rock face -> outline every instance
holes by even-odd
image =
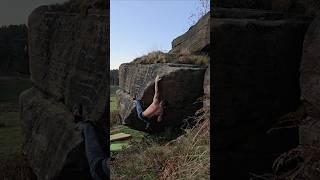
[[[235,173],[239,179],[249,179],[249,172],[260,174],[270,172],[274,159],[280,154],[298,145],[298,137],[297,130],[283,130],[272,133],[267,133],[277,122],[277,118],[296,109],[300,102],[299,71],[300,61],[302,54],[302,45],[305,33],[310,21],[302,17],[285,14],[251,10],[215,9],[213,19],[212,33],[214,43],[212,51],[213,95],[213,120],[214,154],[215,169],[213,173],[216,179],[230,179]]]
[[[191,54],[197,54],[206,53],[209,51],[210,41],[210,14],[208,13],[204,16],[193,26],[184,34],[178,37],[172,41],[172,48],[169,53],[174,53],[190,55]]]
[[[301,98],[309,104],[310,108],[307,109],[309,115],[315,118],[320,118],[320,90],[319,92],[320,87],[319,78],[320,80],[319,71],[320,67],[319,54],[318,50],[320,49],[320,37],[318,33],[320,28],[320,17],[317,17],[310,26],[305,39],[304,44],[303,59],[301,63]]]
[[[203,84],[204,94],[204,98],[203,107],[209,109],[210,109],[210,65],[209,65],[205,73]]]
[[[163,116],[163,120],[159,123],[153,123],[149,132],[154,132],[161,131],[166,127],[175,127],[180,126],[185,118],[194,114],[194,112],[203,105],[200,103],[194,103],[197,99],[203,95],[203,83],[205,71],[205,68],[193,65],[175,64],[151,64],[147,65],[137,64],[126,64],[122,64],[119,69],[119,74],[120,90],[117,91],[117,96],[119,103],[120,115],[125,124],[133,128],[140,130],[145,130],[145,124],[139,120],[138,120],[133,101],[133,97],[140,99],[144,102],[144,109],[152,103],[154,92],[154,80],[157,74],[163,79],[159,83],[160,98],[166,102],[165,112]]]
[[[320,5],[319,1],[315,0],[240,0],[234,1],[236,0],[218,0],[213,3],[213,6],[221,8],[232,8],[251,9],[270,10],[274,11],[283,12],[296,13],[308,15],[312,15],[312,16],[316,14],[320,7]]]
[[[320,82],[320,77],[319,73],[320,69],[319,52],[320,48],[320,38],[319,34],[320,26],[320,17],[318,16],[313,22],[310,26],[306,35],[304,43],[304,48],[302,61],[301,66],[301,75],[300,79],[301,89],[301,98],[304,102],[307,115],[306,120],[307,124],[300,127],[300,145],[309,147],[311,146],[316,147],[320,147],[320,129],[319,131],[320,123],[320,104],[319,100]],[[317,174],[313,174],[313,179],[319,179],[320,175],[318,172]],[[305,168],[309,169],[310,167]]]
[[[239,8],[256,9],[271,9],[272,5],[271,0],[236,0],[238,1],[230,0],[217,0],[219,1],[215,1],[214,4],[216,7],[229,8]]]
[[[109,22],[108,11],[102,10],[98,10],[85,16],[74,14],[60,12],[50,11],[47,6],[42,6],[33,11],[29,18],[29,48],[31,79],[33,83],[33,88],[21,94],[20,98],[21,112],[21,123],[25,138],[23,147],[23,151],[27,158],[38,179],[67,179],[68,176],[83,179],[87,179],[89,174],[83,147],[83,140],[80,131],[76,127],[72,113],[72,109],[74,105],[82,105],[84,117],[94,122],[97,126],[101,143],[105,144],[107,141],[107,134],[106,129],[108,113],[105,111],[109,109],[108,98],[108,88],[107,69],[109,55],[108,40],[109,28],[108,30]]]

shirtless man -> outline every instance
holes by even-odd
[[[145,110],[143,112],[143,109],[141,105],[141,100],[134,100],[135,106],[136,104],[136,109],[138,117],[138,118],[146,124],[146,129],[148,129],[150,125],[150,119],[157,117],[157,121],[159,122],[162,120],[163,110],[163,106],[164,104],[162,100],[160,100],[158,83],[161,79],[158,74],[155,79],[155,93],[154,95],[152,104]]]

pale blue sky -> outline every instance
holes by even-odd
[[[134,58],[139,57],[153,50],[161,50],[165,52],[169,51],[171,48],[171,44],[172,40],[187,31],[192,23],[191,15],[197,13],[201,5],[200,5],[199,0],[110,0],[110,7],[110,69],[116,69],[123,63],[132,61]]]
[[[0,0],[0,26],[4,25],[17,24],[26,24],[27,22],[28,17],[34,9],[42,5],[48,5],[52,4],[65,2],[67,0]]]

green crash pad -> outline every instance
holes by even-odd
[[[121,142],[117,142],[111,143],[110,147],[110,151],[114,152],[116,151],[120,151],[129,146],[128,143],[128,141],[123,141]]]

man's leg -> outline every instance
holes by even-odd
[[[148,128],[150,124],[147,119],[143,116],[143,109],[141,105],[141,100],[134,100],[135,106],[136,104],[136,109],[138,117],[138,119],[139,119],[145,123],[146,125],[146,129]]]
[[[84,139],[85,143],[85,147],[87,159],[90,167],[90,173],[94,180],[104,180],[109,179],[109,169],[107,166],[107,160],[106,155],[98,141],[97,137],[98,138],[94,128],[92,124],[88,122],[80,122],[81,124],[80,125],[83,130]]]

